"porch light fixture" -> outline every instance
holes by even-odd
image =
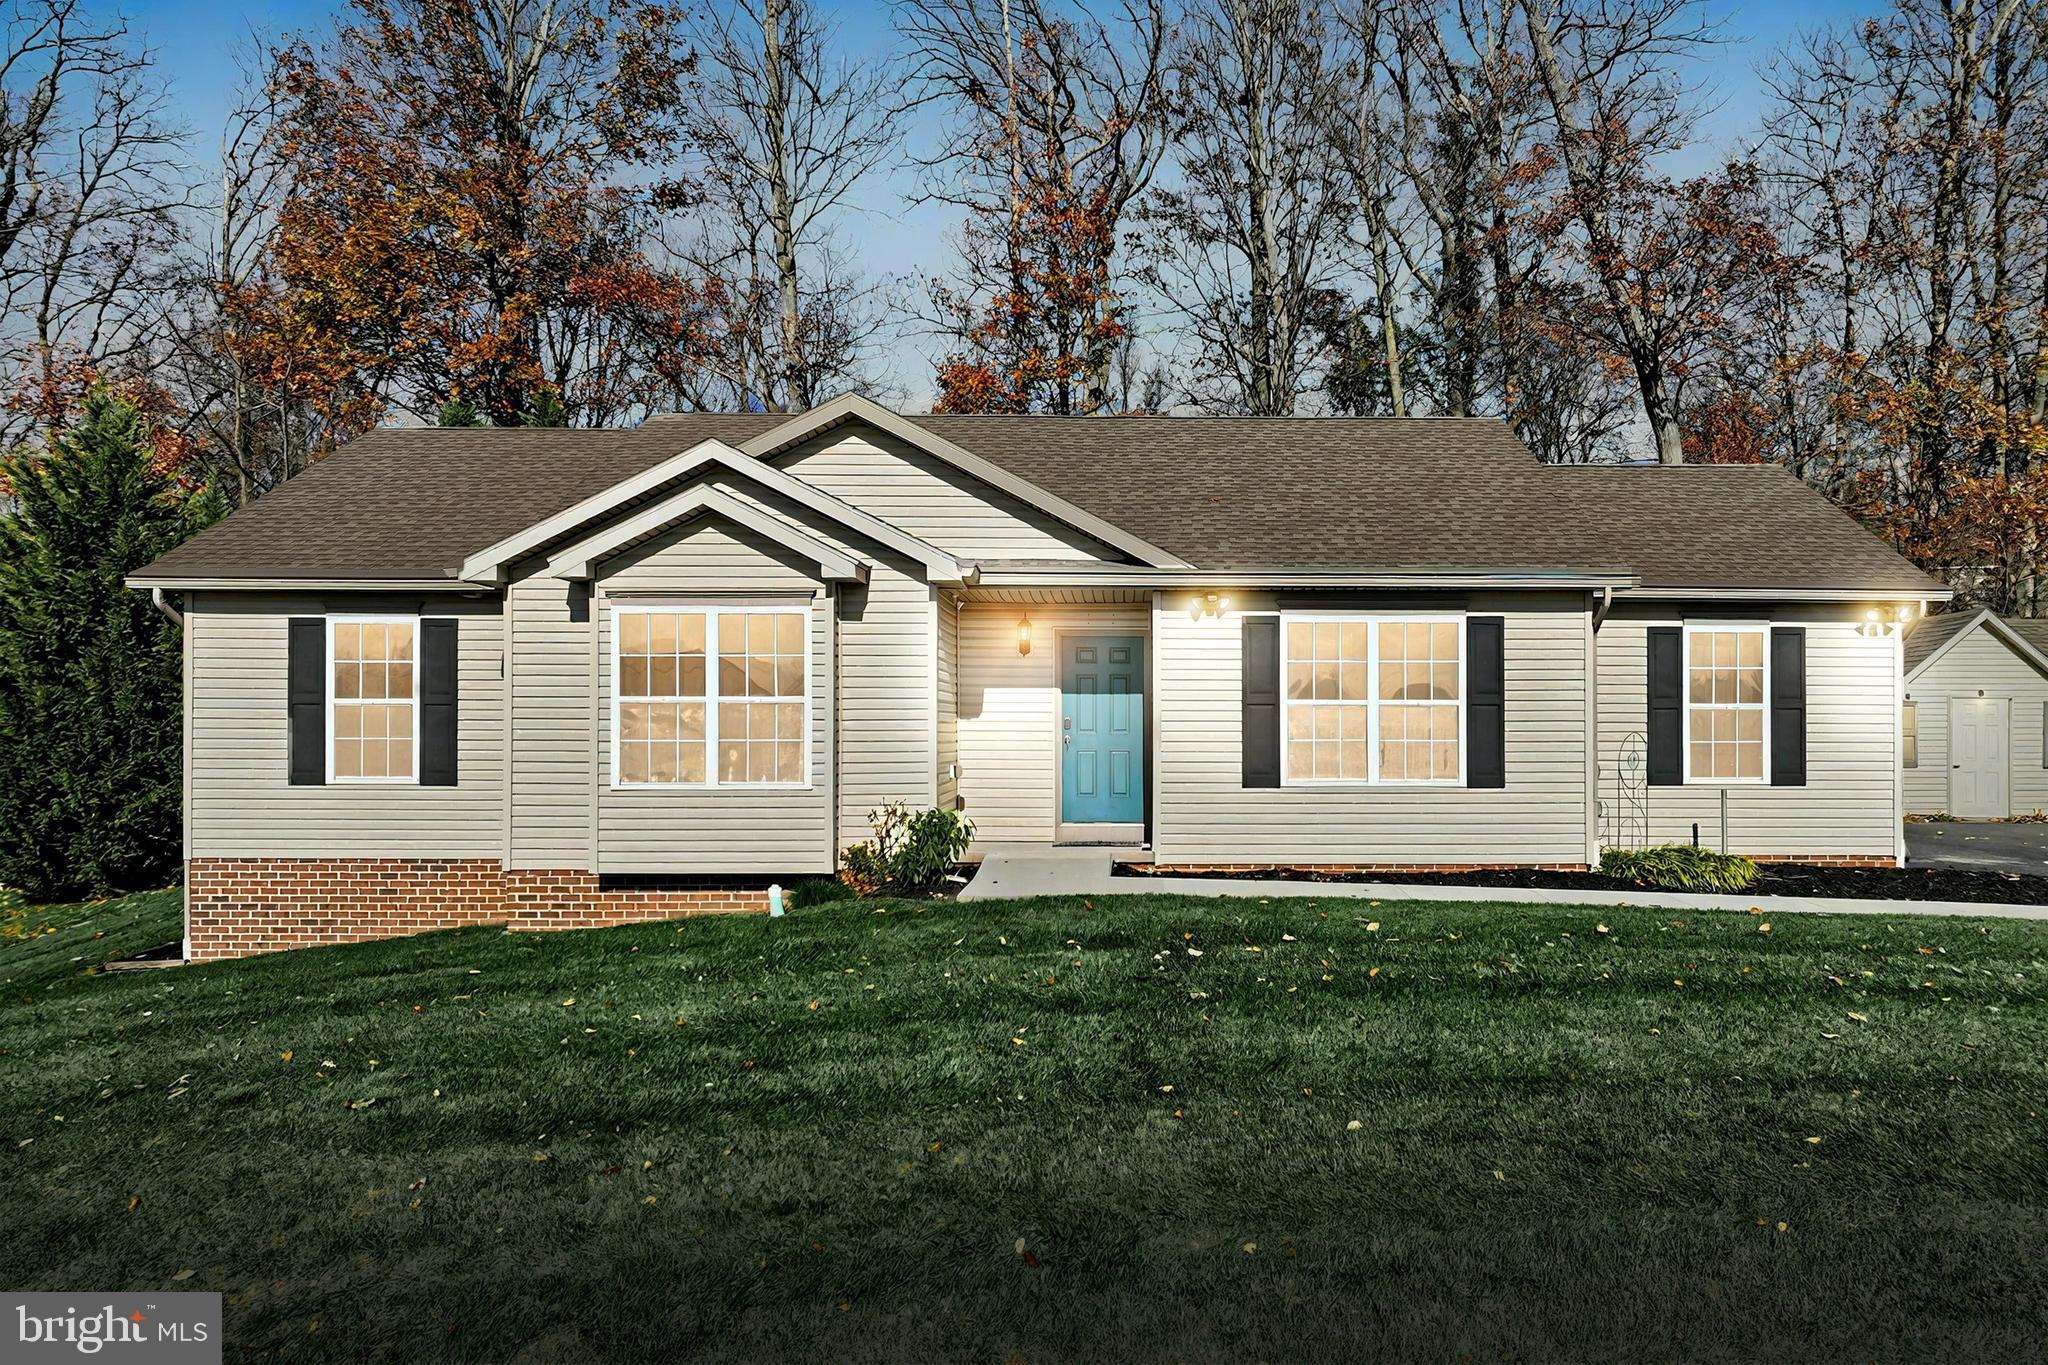
[[[1028,655],[1031,651],[1032,643],[1031,624],[1027,615],[1020,619],[1018,626],[1018,648],[1020,655]]]
[[[1229,610],[1230,598],[1226,595],[1210,592],[1197,595],[1192,599],[1190,615],[1192,619],[1213,618],[1220,618]]]
[[[1873,607],[1866,610],[1863,621],[1857,626],[1858,633],[1870,638],[1888,637],[1897,633],[1903,624],[1912,619],[1913,607],[1909,604],[1889,607]]]

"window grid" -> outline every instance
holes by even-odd
[[[1463,783],[1464,634],[1462,618],[1285,615],[1282,623],[1283,785],[1392,784],[1458,785]]]
[[[328,780],[338,783],[411,783],[417,779],[417,620],[398,617],[334,617],[328,622]]]
[[[809,719],[808,608],[735,605],[731,607],[618,607],[614,609],[613,786],[803,786],[807,781]]]
[[[1721,784],[1764,783],[1767,779],[1767,628],[1760,625],[1686,626],[1683,631],[1686,666],[1684,719],[1685,781]]]

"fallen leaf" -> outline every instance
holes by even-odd
[[[191,1278],[195,1272],[192,1268],[184,1268],[174,1274],[170,1279],[174,1282],[182,1282]]]
[[[292,1062],[294,1055],[294,1050],[286,1049],[279,1054],[282,1062],[288,1063]]]
[[[1359,1131],[1362,1127],[1362,1121],[1355,1119],[1348,1121],[1346,1126],[1348,1131]]]

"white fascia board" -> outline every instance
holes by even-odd
[[[1257,572],[1140,569],[1092,570],[1080,565],[1070,572],[1054,567],[1036,567],[1026,570],[1005,570],[983,565],[980,585],[986,587],[1099,587],[1293,589],[1472,589],[1581,590],[1625,588],[1637,580],[1630,574],[1581,571],[1393,573],[1262,571]]]
[[[452,579],[332,579],[265,577],[228,578],[222,577],[186,577],[164,578],[131,575],[124,579],[124,587],[140,590],[160,589],[166,591],[293,591],[434,592],[482,596],[491,592],[491,585]]]
[[[1917,603],[1949,600],[1953,594],[1949,588],[1826,589],[1698,587],[1640,587],[1628,590],[1627,596],[1640,600],[1722,600],[1747,602],[1830,603],[1839,602],[1862,603]]]
[[[741,448],[749,454],[761,457],[775,453],[845,421],[860,420],[1015,497],[1103,543],[1123,551],[1154,567],[1188,569],[1188,562],[1071,503],[860,395],[846,393],[746,441]]]
[[[713,514],[753,531],[801,555],[818,566],[827,579],[865,583],[869,566],[817,537],[717,489],[699,486],[660,500],[642,512],[568,547],[548,562],[547,571],[553,577],[570,580],[589,580],[596,576],[596,563],[614,552],[679,521],[701,514]]]
[[[584,526],[655,492],[667,484],[717,466],[762,485],[922,564],[934,581],[951,585],[971,576],[971,571],[946,552],[789,474],[718,440],[708,440],[614,485],[467,558],[458,576],[471,582],[502,583],[511,563]]]

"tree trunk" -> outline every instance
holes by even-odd
[[[762,0],[765,86],[763,115],[770,169],[772,249],[776,276],[780,362],[780,395],[763,397],[772,411],[800,411],[812,405],[816,396],[810,392],[809,369],[803,364],[789,141],[790,96],[784,67],[782,26],[786,0]]]

